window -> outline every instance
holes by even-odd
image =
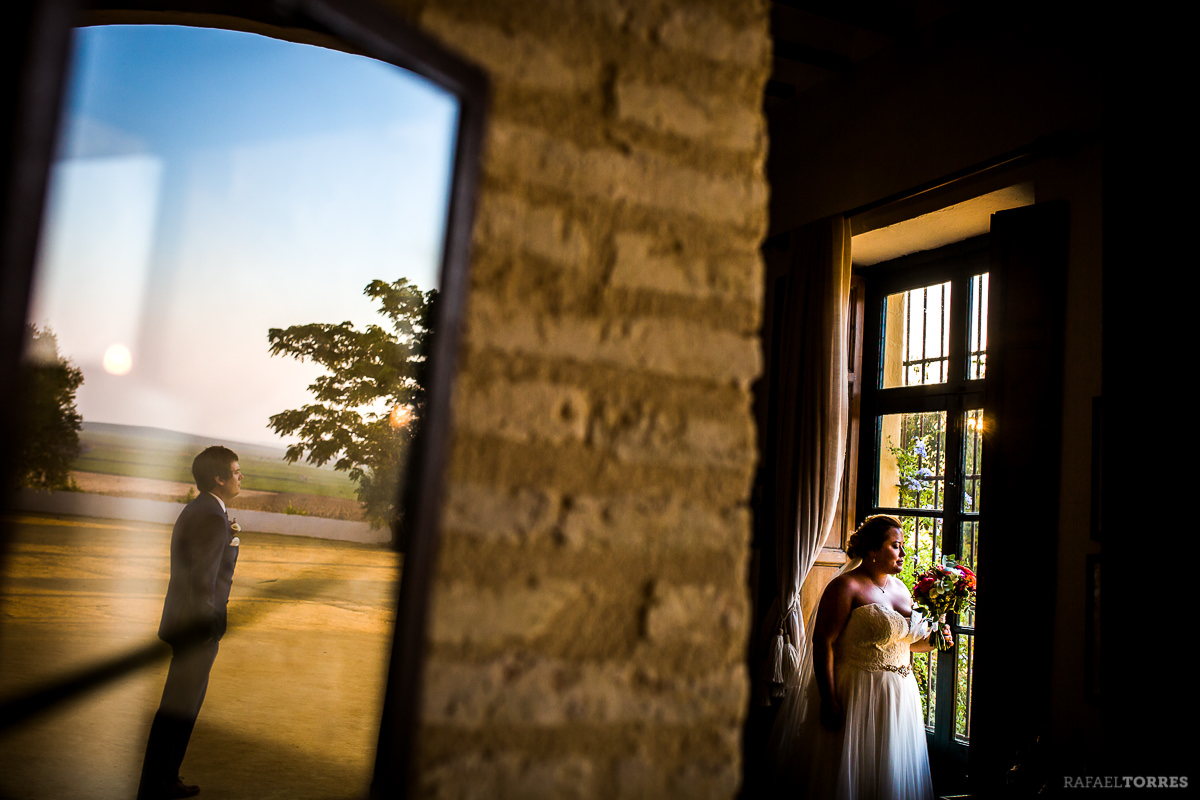
[[[84,166],[127,167],[98,176],[85,170],[52,170],[59,99],[66,82],[72,26],[78,23],[186,26],[196,24],[227,28],[222,38],[249,36],[248,31],[281,39],[276,48],[295,52],[299,45],[320,44],[320,59],[360,59],[363,71],[409,70],[445,97],[451,134],[440,154],[419,164],[448,164],[439,198],[417,198],[437,219],[437,229],[418,243],[426,245],[439,292],[433,338],[424,367],[426,393],[422,423],[404,489],[406,550],[391,646],[386,691],[373,768],[373,791],[381,796],[399,794],[407,782],[421,666],[427,593],[431,578],[448,419],[449,396],[466,287],[466,271],[487,88],[483,73],[374,5],[347,0],[285,4],[251,1],[232,5],[220,0],[183,0],[122,4],[94,0],[81,18],[69,0],[18,4],[0,38],[7,46],[0,90],[9,123],[1,127],[0,187],[7,209],[0,222],[4,266],[0,289],[0,384],[8,388],[17,372],[20,339],[36,260],[48,174],[71,171],[77,186],[97,176],[107,188],[160,186],[159,193],[139,192],[141,203],[112,204],[127,227],[97,230],[133,250],[136,242],[162,243],[162,236],[122,237],[171,207],[158,201],[173,195],[183,174],[218,184],[210,155],[174,172],[146,156],[151,142],[104,135],[107,163]],[[62,701],[101,691],[157,658],[158,648],[150,644],[106,657],[89,654],[70,675],[46,671],[46,683],[6,702],[1,727],[6,733]],[[284,141],[284,158],[264,155],[256,140],[228,160],[248,168],[216,189],[192,196],[186,209],[234,210],[220,201],[235,191],[251,199],[264,184],[264,168],[295,182],[316,171],[338,175],[339,161],[296,149],[300,142]],[[283,287],[264,284],[265,259],[279,252],[263,245],[251,254],[246,240],[230,252],[259,257],[239,274],[243,294],[262,301],[291,290],[285,305],[293,309],[301,302],[293,280]],[[389,206],[379,202],[367,214],[348,221],[343,262],[324,264],[316,273],[324,290],[330,277],[346,271],[344,261],[361,261],[361,239],[353,225],[375,223],[395,230],[395,214],[380,213]],[[328,192],[293,216],[299,240],[347,209],[344,198]],[[8,469],[14,428],[20,424],[7,391],[0,394],[0,473]],[[359,102],[358,111],[379,122],[380,97],[361,97],[362,76],[334,88],[334,101]],[[312,112],[313,92],[292,81],[266,100],[295,100],[292,112]],[[335,116],[316,111],[306,129],[310,139],[333,139]],[[208,74],[238,88],[259,78],[261,70],[233,71],[226,66]],[[378,190],[402,198],[412,184],[399,185],[378,170],[363,170]],[[257,220],[226,212],[227,227],[270,240]],[[338,143],[334,153],[343,159],[366,154],[361,140]],[[255,211],[284,217],[289,210],[259,197]],[[163,370],[175,367],[188,356],[164,347]],[[188,300],[198,296],[193,286],[158,285]],[[106,323],[129,324],[133,315],[110,310]],[[50,215],[66,210],[58,182]],[[8,543],[11,527],[0,514],[0,546]],[[166,254],[185,262],[196,251],[182,247]],[[266,112],[267,123],[281,117],[263,104],[249,110]],[[151,112],[143,116],[151,125],[173,121]],[[233,396],[248,385],[245,379],[228,381]],[[167,79],[162,60],[150,82]],[[307,316],[271,324],[288,325],[325,316]],[[216,89],[210,96],[227,100],[233,91]],[[112,87],[127,96],[131,87],[117,80]],[[111,126],[91,126],[92,133],[112,134]],[[295,117],[286,118],[288,133],[298,133]],[[329,308],[330,291],[322,291],[321,310]],[[203,237],[217,226],[193,226]],[[388,125],[392,146],[401,129]],[[266,347],[261,331],[251,338],[261,348]],[[145,335],[151,349],[166,342]],[[87,144],[87,136],[62,148],[69,156],[72,144]],[[226,298],[222,312],[244,297]],[[189,37],[195,31],[180,27],[175,34]],[[181,217],[164,217],[166,224],[181,224]],[[209,122],[212,118],[197,114],[190,121]],[[104,303],[104,297],[93,292],[91,303]],[[104,285],[108,294],[127,287]],[[119,165],[110,156],[131,156]],[[401,261],[393,250],[385,262]],[[329,69],[315,73],[329,82]],[[61,130],[73,131],[70,117]]]
[[[975,570],[980,510],[981,458],[986,423],[983,406],[987,362],[988,241],[986,236],[877,265],[866,274],[857,518],[888,512],[902,520],[907,562],[901,577],[911,588],[913,577],[949,555]],[[931,753],[964,756],[970,739],[974,633],[972,613],[950,620],[957,647],[947,652],[914,655],[914,667],[920,682]]]

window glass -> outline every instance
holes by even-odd
[[[886,299],[881,384],[881,388],[945,383],[948,379],[950,331],[949,320],[951,282],[945,282],[890,295]]]
[[[960,634],[957,639],[956,646],[953,651],[955,655],[955,707],[954,736],[957,741],[967,743],[970,737],[971,702],[973,675],[974,635]]]
[[[918,680],[918,684],[926,730],[930,732],[934,731],[936,727],[937,711],[937,682],[938,658],[931,658],[929,652],[921,652],[912,655],[914,673]]]
[[[454,96],[391,65],[358,56],[241,32],[171,26],[135,25],[80,28],[59,156],[54,168],[29,321],[53,329],[60,350],[85,372],[77,403],[85,421],[147,426],[240,442],[274,445],[292,443],[268,428],[272,415],[313,402],[310,387],[323,373],[313,354],[303,359],[272,354],[267,331],[296,325],[350,322],[360,330],[387,323],[376,300],[363,293],[370,281],[406,279],[421,290],[435,290],[445,228],[456,115]]]
[[[446,229],[459,109],[456,97],[406,70],[357,55],[235,31],[155,25],[115,25],[78,29],[57,157],[51,174],[23,363],[78,371],[71,411],[82,418],[78,452],[52,487],[75,491],[33,492],[14,531],[14,553],[0,578],[8,620],[0,632],[0,688],[8,697],[92,663],[153,648],[170,570],[171,525],[195,494],[191,459],[208,444],[226,445],[236,451],[245,481],[227,507],[239,547],[226,633],[197,731],[238,731],[189,749],[189,756],[242,764],[231,774],[213,768],[205,796],[237,796],[239,774],[272,775],[272,788],[286,796],[336,796],[365,790],[371,778],[402,557],[388,544],[412,434],[421,419],[424,363]],[[148,721],[161,697],[166,663],[157,661],[5,736],[13,767],[0,782],[0,795],[66,797],[88,782],[115,780],[116,793],[133,797]],[[113,749],[97,748],[85,734],[102,728]],[[137,763],[111,763],[117,748]]]
[[[937,510],[943,508],[944,501],[946,457],[945,438],[946,413],[936,412],[893,414],[881,416],[879,422],[877,505],[886,508]]]
[[[880,349],[874,355],[881,369],[878,384],[864,387],[863,406],[886,408],[890,413],[875,416],[876,437],[861,466],[873,471],[859,476],[874,483],[864,494],[873,498],[864,513],[891,513],[901,520],[906,557],[901,579],[911,588],[917,575],[948,559],[976,570],[982,478],[981,469],[986,420],[982,407],[983,391],[975,382],[986,378],[989,273],[979,271],[978,262],[949,251],[943,257],[927,258],[921,263],[952,279],[888,294],[886,288],[871,296],[882,328],[868,331],[868,343]],[[950,620],[959,646],[947,652],[913,655],[913,666],[918,679],[927,728],[940,749],[967,744],[970,734],[970,696],[973,676],[974,612],[969,610]],[[896,280],[901,262],[884,272],[887,280]],[[963,299],[951,319],[951,296]]]
[[[986,365],[989,273],[972,276],[970,283],[970,314],[968,336],[968,356],[967,375],[968,381],[985,378]]]
[[[983,437],[984,431],[984,416],[982,408],[965,411],[963,425],[963,447],[964,459],[962,475],[963,491],[961,511],[965,513],[979,513]]]

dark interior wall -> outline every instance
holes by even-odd
[[[1046,658],[1053,685],[1047,741],[1047,771],[1077,775],[1098,760],[1104,735],[1100,707],[1088,681],[1086,572],[1087,556],[1101,552],[1091,533],[1092,399],[1101,394],[1101,173],[1102,169],[1100,36],[1089,20],[1016,14],[1006,18],[958,15],[920,33],[911,40],[769,113],[771,209],[770,232],[779,234],[816,219],[861,208],[1041,143],[1041,156],[1016,169],[985,180],[980,192],[1020,181],[1033,181],[1037,201],[1066,200],[1070,217],[1065,316],[1057,542],[1051,542],[1056,558],[1053,646],[1049,652],[1014,654],[1014,667],[1024,658]]]
[[[1045,136],[1075,133],[1086,139],[1096,136],[1101,120],[1100,38],[1089,20],[1055,16],[999,17],[961,13],[921,31],[897,47],[863,63],[850,74],[823,83],[768,116],[771,233],[789,230],[812,220],[859,207],[1027,146]]]

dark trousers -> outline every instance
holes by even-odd
[[[201,643],[175,646],[161,702],[151,727],[138,790],[138,800],[156,800],[166,796],[167,790],[176,783],[193,727],[205,695],[210,671],[218,651],[218,641],[214,639]]]

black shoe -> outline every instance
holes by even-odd
[[[167,791],[165,797],[171,800],[178,800],[184,798],[190,798],[200,793],[200,787],[196,785],[190,785],[184,784],[181,778],[177,778],[175,782]]]

